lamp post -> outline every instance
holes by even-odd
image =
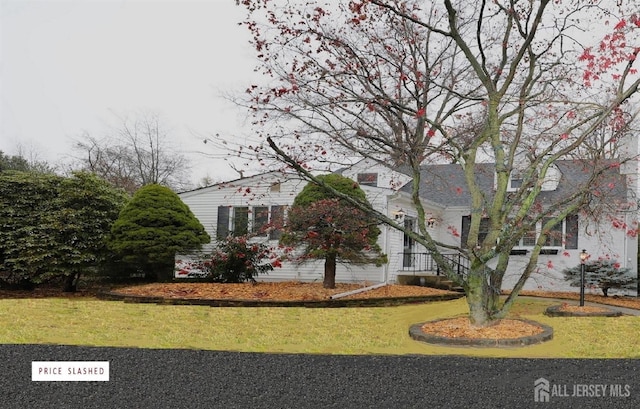
[[[580,307],[584,306],[585,288],[585,271],[586,267],[585,265],[586,261],[589,257],[589,254],[585,251],[587,250],[583,249],[580,254],[581,265],[580,288]]]

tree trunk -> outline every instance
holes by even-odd
[[[77,286],[80,275],[79,273],[73,273],[65,277],[63,292],[76,292],[77,290]]]
[[[164,262],[155,264],[152,267],[152,275],[155,276],[155,280],[159,282],[169,282],[173,280],[174,276],[174,272],[175,264],[174,259],[169,259]]]
[[[324,271],[324,275],[323,286],[324,288],[333,289],[335,288],[336,264],[336,254],[327,254],[325,258]]]
[[[467,301],[469,308],[469,317],[472,325],[478,327],[487,327],[495,324],[500,321],[499,295],[499,291],[493,291],[488,283],[488,278],[485,265],[475,266],[472,264],[468,277],[465,290]]]

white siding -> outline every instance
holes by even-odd
[[[212,238],[212,242],[204,248],[203,252],[210,252],[215,243],[218,212],[218,206],[264,206],[283,205],[290,206],[299,192],[303,189],[307,182],[294,175],[284,175],[280,173],[274,172],[216,185],[205,188],[179,194],[184,203],[188,205],[193,213],[198,218]],[[282,268],[276,268],[266,275],[259,276],[258,280],[269,281],[297,280],[302,281],[322,281],[324,273],[324,261],[312,261],[301,264],[293,262],[283,262]],[[338,264],[335,278],[339,282],[366,282],[377,283],[382,281],[384,277],[384,267],[368,266],[355,266]],[[370,200],[378,205],[382,205],[386,198],[378,189],[365,189],[370,196]],[[252,239],[267,243],[276,249],[278,244],[277,240],[270,240],[266,237]],[[178,255],[176,259],[188,259],[194,256]],[[279,182],[279,189],[271,188]]]
[[[361,173],[375,173],[378,175],[377,180],[377,187],[389,189],[398,189],[410,181],[410,177],[400,172],[395,171],[389,168],[369,159],[365,159],[347,169],[342,172],[343,175],[356,181],[357,179],[357,175]]]

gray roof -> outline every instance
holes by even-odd
[[[445,206],[471,206],[471,198],[462,167],[457,164],[442,164],[438,165],[425,165],[422,169],[420,192],[423,198]],[[541,192],[539,196],[542,203],[553,203],[567,197],[587,183],[593,172],[595,167],[587,161],[571,160],[555,161],[561,175],[557,190]],[[614,162],[610,161],[603,166],[607,168],[592,187],[592,191],[595,197],[605,197],[607,201],[627,202],[627,185],[625,176],[621,175],[617,166],[611,166]],[[495,168],[493,163],[478,163],[476,167],[476,181],[490,200],[494,191],[494,174]],[[406,193],[411,193],[411,182],[400,189]]]

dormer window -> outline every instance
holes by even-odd
[[[357,181],[360,185],[373,186],[377,186],[378,184],[378,173],[358,173],[357,176]]]
[[[508,191],[516,191],[523,186],[523,171],[514,169],[511,173],[510,175],[509,182]]]
[[[531,169],[525,161],[514,165],[511,171],[507,185],[506,192],[515,192],[526,186],[527,190],[533,188],[534,184],[540,187],[542,191],[552,191],[557,189],[562,175],[558,167],[554,164],[550,165],[546,170],[544,177],[540,177],[536,170]],[[494,176],[494,188],[497,188],[497,173]],[[527,180],[525,182],[525,176],[527,176]]]

